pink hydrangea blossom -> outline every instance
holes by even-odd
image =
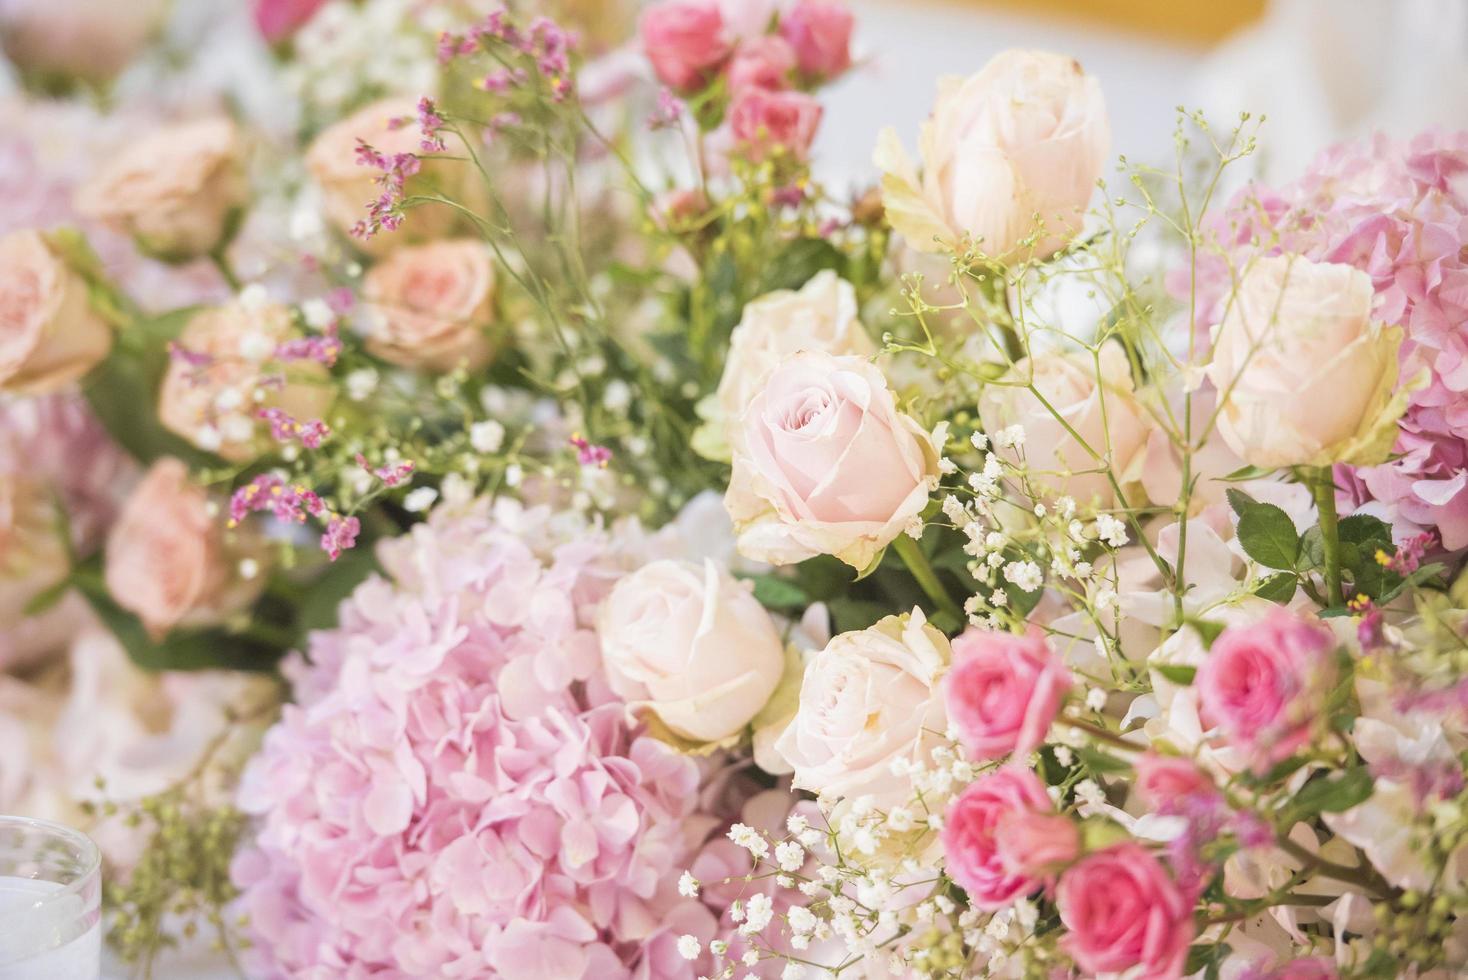
[[[1020,757],[1040,746],[1073,679],[1040,632],[1023,635],[970,629],[953,641],[954,666],[943,682],[948,715],[966,751],[976,760],[997,759],[1012,753]]]
[[[1468,548],[1468,335],[1462,328],[1468,309],[1468,132],[1429,131],[1407,141],[1382,136],[1336,146],[1320,154],[1304,177],[1279,189],[1255,186],[1243,189],[1211,227],[1225,253],[1200,263],[1198,319],[1204,328],[1218,322],[1229,295],[1230,270],[1259,254],[1298,253],[1313,261],[1349,264],[1369,274],[1375,287],[1375,314],[1386,323],[1405,328],[1405,340],[1400,351],[1401,385],[1425,378],[1425,386],[1412,391],[1391,460],[1375,467],[1337,467],[1342,506],[1365,509],[1394,523],[1401,538],[1435,528],[1446,550]],[[1181,272],[1173,285],[1187,285]]]
[[[482,500],[442,506],[407,535],[379,546],[386,577],[369,578],[340,608],[338,628],[314,634],[307,660],[288,663],[296,694],[243,776],[238,802],[260,822],[254,843],[237,857],[234,870],[253,936],[252,969],[271,977],[693,978],[701,966],[676,954],[677,936],[717,937],[722,906],[678,895],[677,880],[720,821],[699,810],[700,765],[635,728],[603,676],[593,610],[631,563],[641,539],[604,532],[571,515]]]

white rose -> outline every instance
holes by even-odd
[[[843,633],[832,639],[806,666],[796,716],[774,746],[794,771],[794,786],[837,799],[871,795],[879,809],[908,803],[911,795],[910,777],[893,773],[894,760],[926,764],[948,725],[938,681],[952,658],[948,642],[941,632],[928,625],[920,609],[908,615],[887,617],[866,630]]]
[[[784,667],[784,648],[774,622],[747,587],[706,560],[701,564],[659,559],[620,580],[601,608],[598,627],[613,689],[631,702],[647,706],[674,734],[696,741],[716,741],[738,734],[765,705],[779,681]]]
[[[965,80],[946,78],[940,82],[938,101],[920,136],[921,178],[890,127],[881,134],[874,162],[882,172],[883,204],[892,225],[916,249],[935,252],[954,247],[967,234],[985,255],[1005,262],[1017,257],[1048,258],[1077,234],[1109,149],[1110,128],[1100,86],[1073,58],[1044,52],[1011,50],[998,55],[979,73]]]
[[[990,433],[1019,424],[1024,430],[1023,448],[1000,450],[1016,461],[1022,457],[1034,481],[1050,493],[1068,495],[1083,507],[1109,508],[1119,503],[1106,469],[1123,485],[1139,478],[1150,426],[1135,396],[1127,357],[1118,344],[1106,343],[1095,360],[1088,352],[1049,354],[1017,361],[1000,382],[985,387],[979,403],[982,420]],[[1027,381],[1035,390],[1022,386]]]
[[[865,358],[804,351],[787,358],[770,375],[744,411],[725,503],[735,524],[741,554],[778,565],[801,561],[818,554],[830,554],[858,569],[863,569],[922,511],[937,480],[941,433],[929,435],[913,419],[898,411],[883,374]]]
[[[1221,322],[1213,330],[1214,353],[1206,374],[1219,393],[1218,429],[1229,446],[1248,464],[1270,468],[1298,465],[1323,466],[1338,462],[1365,465],[1382,462],[1396,437],[1396,421],[1405,405],[1406,391],[1393,398],[1402,331],[1371,320],[1373,289],[1370,276],[1345,264],[1315,263],[1298,256],[1277,256],[1254,261],[1245,272]]]

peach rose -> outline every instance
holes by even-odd
[[[39,231],[21,229],[0,238],[0,390],[28,394],[52,391],[81,377],[106,356],[112,345],[112,332],[107,323],[90,307],[87,282],[54,251]]]
[[[1083,507],[1109,508],[1119,503],[1107,469],[1121,486],[1138,480],[1151,426],[1135,398],[1128,359],[1118,344],[1106,343],[1095,360],[1088,352],[1046,354],[1017,361],[998,384],[985,386],[979,400],[980,414],[989,433],[1016,425],[1023,427],[1024,446],[999,449],[1016,462],[1022,457],[1036,483],[1053,494],[1067,494]],[[1031,382],[1035,391],[1021,385]]]
[[[815,137],[823,112],[820,102],[812,96],[798,91],[775,91],[758,88],[745,88],[735,96],[729,111],[729,126],[734,139],[745,147],[753,159],[761,159],[779,148],[802,160],[806,158]]]
[[[598,627],[612,688],[634,706],[645,705],[678,736],[697,741],[718,741],[738,734],[764,707],[777,686],[784,668],[784,647],[772,619],[748,588],[707,560],[700,564],[660,559],[621,579],[601,607]]]
[[[320,132],[306,152],[306,166],[322,193],[324,210],[329,221],[345,234],[367,215],[368,206],[383,194],[376,180],[381,172],[358,161],[359,141],[363,141],[388,157],[403,153],[417,154],[424,162],[420,172],[408,181],[410,195],[462,175],[456,163],[448,161],[435,164],[423,149],[415,99],[395,98],[375,102]],[[442,236],[454,224],[455,214],[448,206],[430,203],[411,207],[401,228],[356,244],[370,254],[379,255],[403,244]]]
[[[864,358],[806,351],[791,356],[774,369],[744,410],[725,505],[735,523],[739,550],[747,557],[778,564],[796,563],[818,554],[830,554],[861,570],[921,513],[937,480],[941,433],[928,434],[912,418],[899,412],[882,372]]]
[[[1394,398],[1402,331],[1372,320],[1373,285],[1369,275],[1348,265],[1312,262],[1297,255],[1257,259],[1247,268],[1221,322],[1213,330],[1214,352],[1206,373],[1220,395],[1219,431],[1228,445],[1248,464],[1269,468],[1297,465],[1323,466],[1335,463],[1367,465],[1383,462],[1396,437],[1396,422],[1405,406],[1405,392]]]
[[[921,179],[892,129],[883,130],[874,160],[881,171],[884,202],[891,224],[916,249],[933,252],[954,249],[966,235],[991,259],[1048,258],[1076,235],[1107,156],[1111,132],[1099,83],[1069,57],[1044,52],[1011,50],[1001,53],[968,80],[946,79],[940,82],[938,101],[920,136]],[[1041,231],[1037,214],[1044,228],[1031,248],[1026,240]]]
[[[128,499],[106,542],[104,581],[116,603],[135,614],[156,639],[179,625],[206,625],[246,606],[258,593],[264,579],[258,575],[247,581],[237,574],[239,559],[259,552],[247,533],[234,533],[232,541],[226,542],[223,520],[214,511],[204,490],[191,482],[187,466],[177,459],[163,458],[155,462]]]
[[[249,193],[242,164],[239,134],[233,122],[226,118],[210,118],[160,128],[130,145],[78,190],[75,205],[82,214],[102,221],[135,239],[142,251],[166,261],[181,262],[203,256],[225,243]]]
[[[496,279],[488,248],[478,240],[458,239],[401,248],[373,266],[364,279],[363,297],[375,315],[375,326],[367,347],[384,360],[406,367],[448,372],[462,364],[472,371],[486,366],[495,351],[488,331],[492,321]]]
[[[248,462],[269,447],[268,426],[258,417],[261,409],[277,407],[301,422],[321,417],[329,407],[333,396],[323,365],[308,361],[277,362],[274,355],[278,344],[297,336],[288,309],[274,304],[257,308],[237,303],[196,313],[178,339],[179,354],[172,359],[162,384],[158,412],[164,426],[200,448],[234,462]]]
[[[166,0],[3,0],[0,4],[0,44],[13,63],[24,72],[71,77],[91,82],[106,82],[121,72],[140,52],[164,18],[168,5]]]
[[[774,745],[793,770],[795,787],[838,799],[871,796],[879,808],[910,804],[911,778],[894,774],[893,761],[926,762],[947,726],[939,682],[951,656],[944,634],[927,624],[919,608],[908,615],[886,617],[870,628],[836,635],[806,666],[795,717]]]

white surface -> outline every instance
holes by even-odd
[[[0,876],[0,954],[0,980],[98,980],[100,964],[100,923],[94,922],[78,935],[78,931],[87,911],[80,897],[73,895],[45,900],[65,887],[55,882],[11,876]]]

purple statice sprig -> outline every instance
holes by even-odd
[[[284,363],[300,361],[311,361],[330,367],[335,364],[343,348],[337,324],[333,322],[324,329],[321,334],[289,339],[278,344],[274,352],[275,359]]]
[[[237,528],[250,514],[267,512],[284,523],[304,524],[309,517],[324,521],[324,530],[318,544],[333,563],[355,545],[362,526],[356,516],[339,514],[329,509],[320,495],[299,484],[292,484],[275,474],[268,473],[259,475],[235,491],[230,500],[228,527]]]
[[[440,153],[447,151],[447,146],[442,133],[448,122],[438,113],[436,104],[429,97],[422,97],[417,104],[417,120],[421,136],[421,146],[424,151]]]
[[[409,479],[415,468],[415,464],[412,460],[375,467],[359,452],[354,458],[358,466],[379,480],[388,488],[394,488],[404,483]]]
[[[612,457],[612,452],[609,448],[591,443],[577,432],[571,436],[569,440],[570,445],[576,449],[578,462],[584,466],[594,466],[602,468],[606,468]]]
[[[384,230],[393,231],[401,226],[407,193],[406,185],[409,178],[421,171],[421,159],[414,153],[383,154],[359,138],[356,153],[359,164],[376,168],[382,172],[376,179],[383,192],[377,200],[369,204],[367,217],[356,224],[350,232],[354,237],[367,240]]]
[[[674,95],[668,87],[664,86],[659,89],[656,107],[647,120],[647,127],[654,131],[677,127],[684,115],[684,103]]]
[[[301,422],[280,408],[271,407],[259,410],[256,416],[269,424],[272,437],[282,443],[297,441],[306,449],[318,449],[332,431],[322,419],[313,419]]]
[[[578,36],[548,17],[538,16],[523,28],[516,25],[504,8],[490,13],[485,19],[464,33],[446,32],[439,37],[438,50],[440,62],[445,64],[483,52],[497,53],[503,59],[505,50],[523,58],[531,68],[505,65],[484,76],[481,87],[490,92],[503,92],[528,84],[533,74],[544,81],[554,102],[565,101],[575,90],[572,57],[579,44]]]

